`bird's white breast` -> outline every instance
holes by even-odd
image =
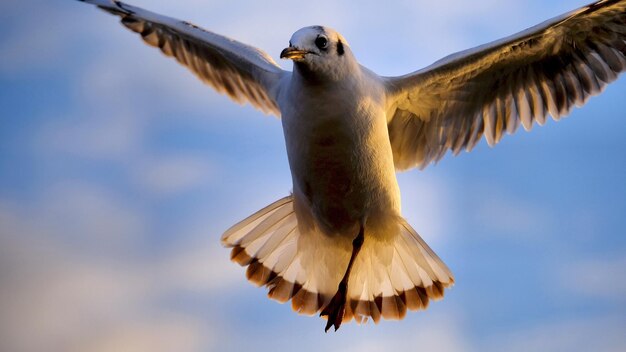
[[[370,223],[383,222],[388,218],[394,221],[400,212],[400,197],[394,169],[392,152],[389,140],[384,105],[384,94],[379,82],[375,77],[368,76],[366,71],[362,77],[319,85],[310,85],[295,74],[285,92],[280,104],[285,138],[293,181],[294,195],[300,206],[299,222],[308,223],[311,219],[317,228],[330,235],[343,234],[354,236],[361,220]]]

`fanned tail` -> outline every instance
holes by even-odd
[[[269,287],[268,297],[283,303],[291,299],[293,309],[300,314],[314,315],[327,306],[336,291],[350,258],[352,237],[346,236],[331,237],[314,231],[300,233],[291,195],[269,205],[227,230],[222,237],[222,245],[232,248],[231,259],[242,266],[247,266],[246,277],[255,285]],[[354,318],[357,323],[363,323],[371,317],[376,324],[381,319],[402,319],[408,310],[425,309],[431,299],[442,299],[445,289],[455,283],[452,274],[445,265],[403,218],[397,217],[397,234],[382,234],[368,233],[366,224],[365,239],[361,251],[356,259],[349,279],[346,305],[343,321],[347,322]]]
[[[242,266],[247,266],[246,277],[257,286],[266,286],[270,289],[267,296],[282,303],[292,299],[292,308],[300,314],[313,315],[329,302],[338,281],[339,269],[335,275],[327,270],[326,265],[315,265],[318,260],[337,260],[344,256],[346,264],[349,257],[346,253],[347,247],[333,246],[331,238],[315,238],[322,236],[312,233],[301,236],[294,210],[292,197],[288,196],[273,203],[233,226],[223,234],[221,242],[224,246],[233,248],[231,252],[231,259]],[[345,266],[344,262],[337,265]]]
[[[398,320],[403,319],[408,309],[413,311],[427,309],[430,300],[438,300],[443,298],[445,288],[451,287],[454,283],[454,277],[448,268],[415,231],[403,218],[397,217],[398,232],[395,236],[367,236],[360,253],[355,262],[348,286],[348,298],[344,315],[344,322],[354,318],[357,323],[365,322],[371,317],[374,322],[378,323],[381,317],[385,319]]]

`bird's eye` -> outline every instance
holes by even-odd
[[[324,36],[320,36],[315,39],[315,44],[319,49],[323,50],[327,49],[328,45],[328,39]]]

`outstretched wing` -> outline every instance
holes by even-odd
[[[535,121],[541,125],[545,123],[547,114],[557,120],[568,113],[572,107],[584,104],[589,96],[597,94],[626,69],[626,0],[602,0],[548,21],[507,38],[449,56],[424,69],[405,76],[385,78],[389,104],[388,127],[396,168],[424,167],[442,158],[449,149],[456,155],[463,149],[470,151],[484,134],[489,146],[498,143],[505,132],[511,134],[521,125],[529,131]]]
[[[147,44],[158,48],[167,56],[172,57],[189,69],[203,81],[221,93],[225,93],[239,103],[247,102],[266,113],[281,115],[276,102],[278,83],[281,76],[286,74],[267,54],[255,48],[205,30],[190,23],[159,15],[118,1],[104,0],[80,0],[95,5],[112,14],[119,16],[123,25],[140,35]]]

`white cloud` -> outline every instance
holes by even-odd
[[[147,214],[118,191],[114,192],[109,189],[80,181],[65,181],[56,185],[52,185],[41,195],[40,204],[32,210],[30,217],[37,220],[37,222],[46,224],[47,229],[42,230],[54,236],[55,240],[100,248],[117,249],[131,245],[137,245],[144,239],[147,233]]]
[[[626,350],[626,337],[624,330],[623,319],[618,317],[605,317],[592,319],[563,321],[552,323],[536,325],[528,329],[521,329],[512,333],[500,334],[494,339],[485,343],[484,347],[480,347],[479,351],[507,351],[511,352],[542,351],[565,351],[569,352],[580,351],[620,352]]]
[[[509,194],[504,190],[495,190],[491,187],[485,185],[478,188],[477,193],[485,194],[475,206],[466,210],[473,215],[472,218],[486,230],[481,234],[491,233],[506,236],[510,239],[521,240],[536,240],[541,234],[549,232],[554,226],[550,216],[550,210],[543,207],[539,204],[529,203],[519,197]]]
[[[438,319],[430,319],[428,324],[422,323],[417,326],[412,326],[409,330],[405,328],[400,328],[397,330],[389,329],[384,334],[362,335],[350,342],[348,346],[345,346],[344,350],[365,352],[374,351],[423,351],[456,352],[469,351],[469,345],[465,335],[461,326],[459,326],[458,319],[452,316],[441,315]],[[383,327],[378,327],[375,329],[380,329]]]
[[[0,73],[11,74],[26,72],[37,72],[41,70],[52,70],[64,64],[62,59],[66,54],[72,42],[69,38],[74,38],[73,33],[76,28],[85,28],[85,20],[76,17],[70,24],[65,17],[65,6],[45,1],[31,1],[27,2],[9,1],[10,9],[3,9],[2,14],[10,13],[14,16],[7,16],[7,22],[14,25],[4,31],[3,37],[0,41]],[[7,1],[3,1],[4,6]]]
[[[94,336],[90,336],[68,346],[67,352],[108,352],[112,351],[141,352],[147,351],[154,352],[161,352],[182,351],[197,352],[213,350],[214,346],[221,336],[219,336],[201,321],[173,314],[166,314],[162,316],[150,318],[149,320],[124,322],[107,330],[95,332]]]
[[[154,280],[162,283],[162,290],[169,289],[179,290],[201,294],[221,294],[229,290],[238,288],[248,284],[245,279],[245,275],[242,268],[229,260],[229,249],[223,248],[219,245],[217,236],[210,236],[207,232],[208,226],[202,226],[203,241],[192,240],[176,248],[170,256],[164,260],[157,266],[155,271],[159,273],[159,277]]]
[[[42,125],[33,139],[34,149],[43,154],[54,154],[58,157],[58,153],[91,159],[110,160],[122,161],[130,157],[137,156],[142,147],[145,132],[140,115],[127,112],[117,109],[95,109],[95,111],[80,113],[68,118],[51,118],[49,122]]]
[[[402,200],[402,214],[419,234],[431,245],[441,244],[445,242],[450,234],[451,229],[445,225],[454,214],[450,211],[453,207],[448,189],[449,185],[442,179],[438,179],[432,175],[422,174],[417,177],[408,173],[403,173],[398,175]]]
[[[603,257],[590,260],[569,263],[557,269],[560,280],[559,284],[564,288],[590,299],[602,299],[626,303],[626,281],[622,279],[626,277],[626,258],[609,258]]]
[[[171,155],[140,158],[135,167],[135,174],[136,182],[142,187],[146,188],[150,193],[158,195],[169,195],[191,190],[211,182],[215,167],[207,162],[205,158],[195,157],[188,155]]]
[[[0,293],[0,329],[5,336],[0,341],[0,349],[19,351],[65,350],[61,347],[83,336],[87,336],[99,327],[106,327],[122,317],[127,317],[137,310],[142,297],[145,280],[130,273],[127,267],[114,262],[99,262],[83,252],[81,248],[61,245],[45,224],[40,222],[36,227],[29,224],[36,216],[25,216],[9,210],[4,206],[2,220],[9,218],[10,222],[3,221],[0,239],[0,246],[3,250],[2,261],[2,289]]]
[[[110,37],[104,38],[97,36],[92,40],[101,48],[91,56],[88,64],[80,68],[80,77],[77,83],[78,95],[92,110],[94,106],[100,106],[106,111],[122,108],[141,106],[143,115],[159,113],[171,104],[182,107],[208,110],[216,104],[233,103],[213,92],[211,88],[200,81],[189,71],[174,60],[164,56],[157,50],[144,44],[136,34],[125,29],[110,17],[112,23],[105,24],[114,28]]]
[[[190,293],[208,298],[221,296],[245,282],[240,268],[228,261],[228,251],[220,247],[216,236],[206,236],[207,227],[206,220],[196,221],[195,225],[180,231],[177,245],[155,257],[148,254],[143,242],[121,240],[115,236],[143,234],[148,221],[137,207],[127,203],[123,197],[106,194],[87,184],[74,188],[60,186],[30,207],[0,201],[0,351],[99,351],[112,350],[143,351],[167,351],[176,350],[203,351],[211,348],[217,340],[228,336],[228,331],[223,331],[218,322],[228,319],[218,315],[204,317],[166,304],[170,297]]]

